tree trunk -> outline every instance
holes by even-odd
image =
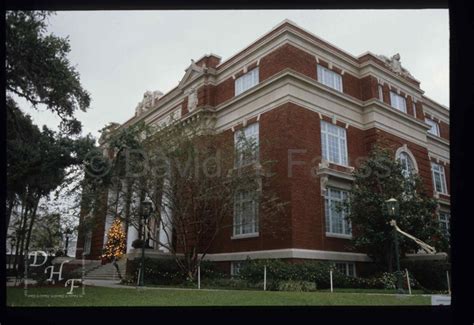
[[[39,204],[40,198],[40,196],[37,197],[39,198],[35,198],[34,208],[31,217],[30,222],[26,239],[26,243],[25,247],[28,251],[29,247],[31,238],[32,231],[36,217],[37,209]]]
[[[6,228],[5,237],[8,232],[8,229],[10,225],[11,216],[13,209],[15,205],[14,203],[14,199],[11,198],[7,200],[7,204],[6,219]]]
[[[26,199],[27,195],[25,195],[25,198],[22,203],[22,211],[20,219],[20,224],[17,235],[17,252],[18,252],[16,256],[14,267],[18,266],[20,263],[21,256],[23,255],[24,242],[26,231],[26,226],[28,213],[29,209],[28,200]]]

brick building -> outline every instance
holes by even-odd
[[[147,92],[134,117],[118,127],[124,128],[140,121],[153,124],[167,123],[171,115],[184,121],[205,111],[215,118],[214,129],[229,141],[234,141],[234,132],[243,131],[264,145],[262,139],[270,139],[280,144],[269,153],[277,161],[276,170],[278,177],[275,188],[281,198],[289,202],[288,212],[281,222],[282,235],[276,239],[258,224],[258,209],[244,217],[237,210],[231,218],[244,218],[255,221],[251,227],[235,226],[220,232],[206,259],[220,263],[231,272],[237,271],[241,261],[250,258],[314,259],[334,261],[349,274],[355,274],[359,265],[370,261],[366,254],[349,251],[348,246],[352,234],[350,226],[342,214],[330,208],[345,195],[353,180],[351,173],[360,157],[365,157],[376,140],[383,139],[389,143],[408,171],[415,171],[421,176],[428,191],[439,200],[441,225],[448,231],[450,206],[449,109],[425,96],[420,84],[400,63],[399,54],[389,58],[368,52],[355,57],[286,20],[233,56],[222,62],[219,56],[210,54],[192,62],[178,86],[166,93]],[[99,258],[111,220],[104,208],[98,217],[99,223],[93,231],[79,234],[78,247],[83,248],[91,259]],[[135,229],[128,229],[128,252],[133,251],[130,243],[138,237]]]

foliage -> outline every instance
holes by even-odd
[[[112,224],[108,232],[107,237],[107,241],[103,253],[102,257],[110,261],[115,259],[119,259],[123,255],[125,250],[126,236],[124,231],[122,222],[117,217]]]
[[[258,287],[262,287],[264,267],[266,264],[267,270],[267,286],[268,290],[277,290],[282,282],[293,281],[300,282],[314,283],[318,289],[325,289],[330,288],[330,270],[333,270],[333,287],[338,288],[380,289],[388,289],[395,288],[396,280],[396,274],[386,272],[375,275],[370,278],[352,277],[344,274],[333,268],[331,264],[327,262],[313,261],[307,261],[299,263],[289,263],[279,260],[249,260],[241,267],[238,278],[245,280]],[[412,289],[419,288],[423,288],[416,280],[412,273],[410,277]],[[404,273],[403,275],[405,288],[407,288]]]
[[[17,237],[18,256],[22,255],[22,251],[30,247],[30,243],[34,227],[37,223],[37,216],[40,200],[49,197],[50,193],[70,183],[75,179],[73,173],[71,177],[71,168],[80,167],[86,158],[88,150],[94,146],[94,140],[88,136],[73,139],[69,137],[51,130],[44,126],[41,131],[32,122],[30,117],[22,112],[11,99],[7,99],[7,145],[7,224],[12,227]],[[10,217],[15,221],[10,224]],[[47,218],[46,213],[42,216]]]
[[[170,258],[161,259],[157,259],[145,258],[145,267],[144,280],[146,284],[177,284],[184,283],[186,279],[186,275],[180,270],[175,260]],[[141,258],[137,258],[128,262],[127,269],[127,275],[131,276],[135,280],[137,279],[141,264]]]
[[[297,281],[292,280],[288,281],[283,281],[279,282],[278,287],[278,291],[304,291],[302,292],[309,291],[316,291],[316,283],[307,281]]]
[[[123,214],[126,225],[135,227],[138,231],[140,239],[144,231],[148,239],[158,244],[173,254],[179,267],[191,280],[197,276],[197,267],[203,259],[221,230],[232,228],[233,224],[229,217],[233,215],[235,193],[242,190],[250,190],[260,203],[260,228],[266,223],[270,232],[276,215],[283,212],[284,203],[279,201],[275,194],[266,188],[268,179],[274,175],[269,170],[273,162],[262,159],[257,163],[235,168],[234,146],[233,141],[223,143],[222,137],[213,133],[212,120],[202,111],[200,117],[183,123],[172,120],[168,126],[158,127],[138,123],[126,128],[117,128],[113,124],[105,128],[101,138],[108,145],[110,158],[108,172],[91,178],[94,184],[102,183],[103,189],[108,190],[112,199],[108,202],[108,213]],[[140,203],[146,198],[151,199],[156,210],[144,225],[142,220]],[[165,236],[159,238],[150,230],[153,225],[160,226]],[[244,141],[239,150],[257,146],[253,141]]]
[[[191,286],[196,286],[197,283],[195,279],[190,279],[187,274],[188,273],[182,271],[174,258],[165,258],[155,259],[145,258],[145,282],[148,284],[172,284],[177,285],[186,283],[187,281],[191,281]],[[221,279],[225,276],[217,267],[214,263],[207,261],[201,261],[201,279],[212,280],[217,279],[215,280]],[[136,280],[138,275],[138,271],[140,268],[141,258],[137,258],[128,262],[127,271],[127,275]]]
[[[81,123],[73,116],[76,110],[86,111],[90,104],[90,96],[82,87],[78,73],[67,57],[70,51],[69,39],[46,34],[47,28],[46,21],[52,12],[40,11],[6,11],[5,34],[6,38],[5,75],[7,94],[12,93],[27,100],[36,108],[42,105],[54,112],[61,118],[61,130],[71,134],[78,134],[81,129]]]
[[[433,261],[402,261],[402,267],[408,269],[411,275],[418,281],[419,285],[427,290],[447,290],[448,287],[447,282],[447,272],[451,272],[451,265],[448,261],[435,260]]]
[[[435,247],[439,250],[445,246],[436,217],[437,202],[427,194],[420,177],[415,173],[408,177],[403,176],[401,163],[393,158],[393,152],[389,149],[385,149],[377,145],[373,149],[368,157],[354,172],[355,181],[347,199],[341,208],[346,211],[347,215],[353,226],[353,245],[359,251],[365,252],[378,264],[384,266],[385,270],[393,270],[393,229],[388,223],[388,217],[385,211],[385,201],[391,198],[397,199],[399,203],[399,213],[397,217],[397,224],[402,230]],[[408,252],[415,252],[419,250],[419,246],[412,240],[399,235],[400,249],[401,256]]]

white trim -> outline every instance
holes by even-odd
[[[419,171],[417,162],[415,157],[411,151],[412,150],[408,149],[407,144],[403,144],[403,146],[398,148],[395,154],[396,159],[399,159],[401,154],[401,153],[405,153],[408,155],[412,162],[416,173],[420,172]]]
[[[352,235],[349,235],[337,233],[326,232],[325,234],[327,238],[328,237],[338,238],[345,239],[351,239],[353,238]]]
[[[236,235],[231,236],[232,241],[233,240],[238,239],[253,238],[258,237],[260,236],[259,232],[255,232],[253,233],[248,233]]]
[[[208,254],[207,253],[203,260],[216,261],[237,261],[246,260],[248,256],[251,259],[269,259],[292,258],[306,259],[327,260],[331,260],[361,262],[369,262],[373,261],[365,254],[361,253],[315,250],[304,249],[289,248],[285,249],[265,250],[256,251],[230,252],[224,253]]]

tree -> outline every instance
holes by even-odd
[[[218,234],[224,229],[233,229],[234,198],[238,192],[245,191],[259,204],[259,226],[270,232],[285,204],[269,189],[269,181],[274,175],[271,171],[271,167],[274,162],[265,158],[265,154],[260,150],[260,158],[248,164],[257,144],[250,139],[242,139],[238,152],[234,152],[234,141],[225,138],[213,131],[212,120],[202,111],[200,117],[190,121],[182,122],[172,120],[166,127],[154,127],[140,123],[123,129],[109,128],[103,135],[103,145],[110,151],[110,172],[99,177],[88,177],[96,184],[108,184],[109,192],[108,212],[122,215],[125,224],[137,228],[140,237],[146,232],[146,238],[173,255],[180,269],[192,279],[196,276],[197,267],[209,250]],[[146,224],[143,224],[140,211],[140,203],[146,198],[150,198],[155,207],[155,212]],[[234,168],[237,155],[247,164]],[[157,236],[153,226],[161,230],[161,236]]]
[[[87,91],[83,89],[79,78],[79,74],[66,57],[70,51],[69,39],[46,34],[47,25],[46,20],[53,13],[44,11],[6,11],[6,56],[5,75],[7,95],[12,102],[10,95],[14,94],[25,99],[37,109],[41,105],[54,112],[61,118],[61,129],[67,133],[78,134],[81,130],[81,123],[73,116],[76,110],[86,111],[90,104],[90,96]],[[12,105],[7,105],[8,110]]]
[[[73,176],[71,167],[81,166],[89,150],[94,147],[94,139],[87,137],[73,139],[67,136],[80,134],[81,124],[73,115],[79,109],[85,112],[90,104],[90,96],[82,87],[78,73],[66,57],[70,51],[69,39],[47,34],[47,19],[53,13],[44,11],[7,11],[6,16],[5,34],[6,38],[5,79],[6,85],[7,137],[7,211],[6,226],[10,226],[10,218],[13,212],[18,219],[14,222],[18,228],[18,247],[20,255],[28,248],[40,199],[47,196],[60,185],[67,185]],[[30,117],[22,112],[15,101],[16,97],[24,98],[35,108],[45,108],[55,113],[61,118],[60,133],[56,133],[44,126],[41,131],[32,121]]]
[[[107,234],[107,241],[103,253],[102,257],[110,261],[111,260],[119,259],[124,253],[125,249],[126,236],[124,231],[122,222],[117,217],[114,221],[109,230]]]
[[[392,151],[377,144],[370,153],[368,158],[354,171],[355,181],[346,201],[342,204],[341,209],[345,210],[353,228],[353,243],[354,247],[367,253],[376,263],[390,271],[393,271],[393,246],[392,228],[388,223],[388,219],[385,209],[385,201],[393,197],[399,201],[399,215],[397,221],[397,225],[406,232],[435,247],[439,250],[446,246],[445,239],[441,234],[436,216],[437,202],[428,195],[419,176],[415,173],[408,174],[404,173],[400,162],[395,159]],[[417,252],[419,247],[414,241],[399,235],[401,257],[408,252]]]
[[[30,117],[24,114],[10,99],[6,102],[11,104],[7,114],[7,227],[10,223],[10,217],[14,211],[15,222],[14,226],[18,237],[17,241],[18,259],[22,256],[23,252],[29,248],[33,229],[37,219],[37,213],[40,200],[48,197],[52,192],[76,179],[77,175],[73,173],[72,167],[81,167],[88,158],[88,152],[95,147],[95,140],[89,136],[74,139],[51,130],[44,126],[42,130],[33,124]],[[15,123],[18,127],[11,126]]]

